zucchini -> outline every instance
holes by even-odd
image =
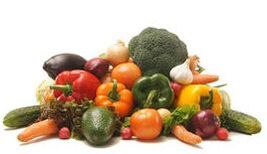
[[[218,91],[220,92],[222,99],[222,105],[223,111],[226,110],[232,109],[231,108],[231,100],[229,95],[226,91],[222,90]]]
[[[4,116],[3,124],[8,127],[19,128],[26,126],[32,123],[39,117],[41,113],[41,109],[39,105],[33,105],[35,106],[30,106],[26,107],[18,108],[7,113],[5,117]]]
[[[249,134],[255,134],[261,131],[261,123],[254,117],[244,113],[237,111],[229,109],[230,110],[224,110],[223,114],[220,117],[222,127],[224,127],[230,130],[242,133]]]

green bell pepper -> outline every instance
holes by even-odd
[[[170,108],[173,102],[174,98],[174,93],[170,85],[170,83],[169,79],[165,76],[162,74],[158,73],[151,76],[146,76],[142,77],[138,80],[135,83],[132,90],[135,100],[140,108],[154,108],[156,109],[161,108]]]

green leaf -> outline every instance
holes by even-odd
[[[170,134],[172,128],[176,125],[180,124],[186,126],[188,125],[188,123],[193,116],[197,113],[197,108],[196,110],[195,106],[186,106],[179,108],[179,107],[174,110],[171,115],[164,120],[164,124],[163,135],[167,135]]]
[[[71,137],[77,139],[82,139],[83,135],[81,129],[81,119],[84,112],[88,109],[94,106],[94,102],[91,100],[87,100],[77,103],[73,101],[71,102],[65,102],[55,101],[51,102],[44,107],[42,107],[42,111],[41,114],[40,119],[45,119],[50,118],[55,120],[59,128],[66,127],[68,127],[71,131]]]
[[[124,121],[122,125],[124,128],[130,127],[130,117],[126,117],[125,116]]]

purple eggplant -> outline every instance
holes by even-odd
[[[43,68],[52,79],[55,79],[58,74],[66,70],[83,69],[84,65],[86,62],[86,60],[82,57],[78,55],[69,53],[62,53],[64,54],[59,54],[54,56],[50,58],[43,64]]]

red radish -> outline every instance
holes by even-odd
[[[171,82],[171,86],[173,90],[176,97],[178,97],[179,94],[181,89],[182,89],[182,85],[179,84],[174,82]]]
[[[110,63],[109,62],[108,60],[101,58],[94,58],[86,62],[84,66],[84,70],[85,70],[93,74],[99,78],[99,79],[101,78],[108,72]]]
[[[64,127],[62,128],[61,128],[58,135],[60,139],[69,139],[70,137],[70,132],[69,128],[65,127]]]
[[[216,133],[217,138],[220,140],[227,140],[229,136],[229,133],[227,129],[223,128],[219,128]]]
[[[121,138],[125,140],[128,140],[132,138],[132,133],[130,128],[124,128],[121,132]]]

